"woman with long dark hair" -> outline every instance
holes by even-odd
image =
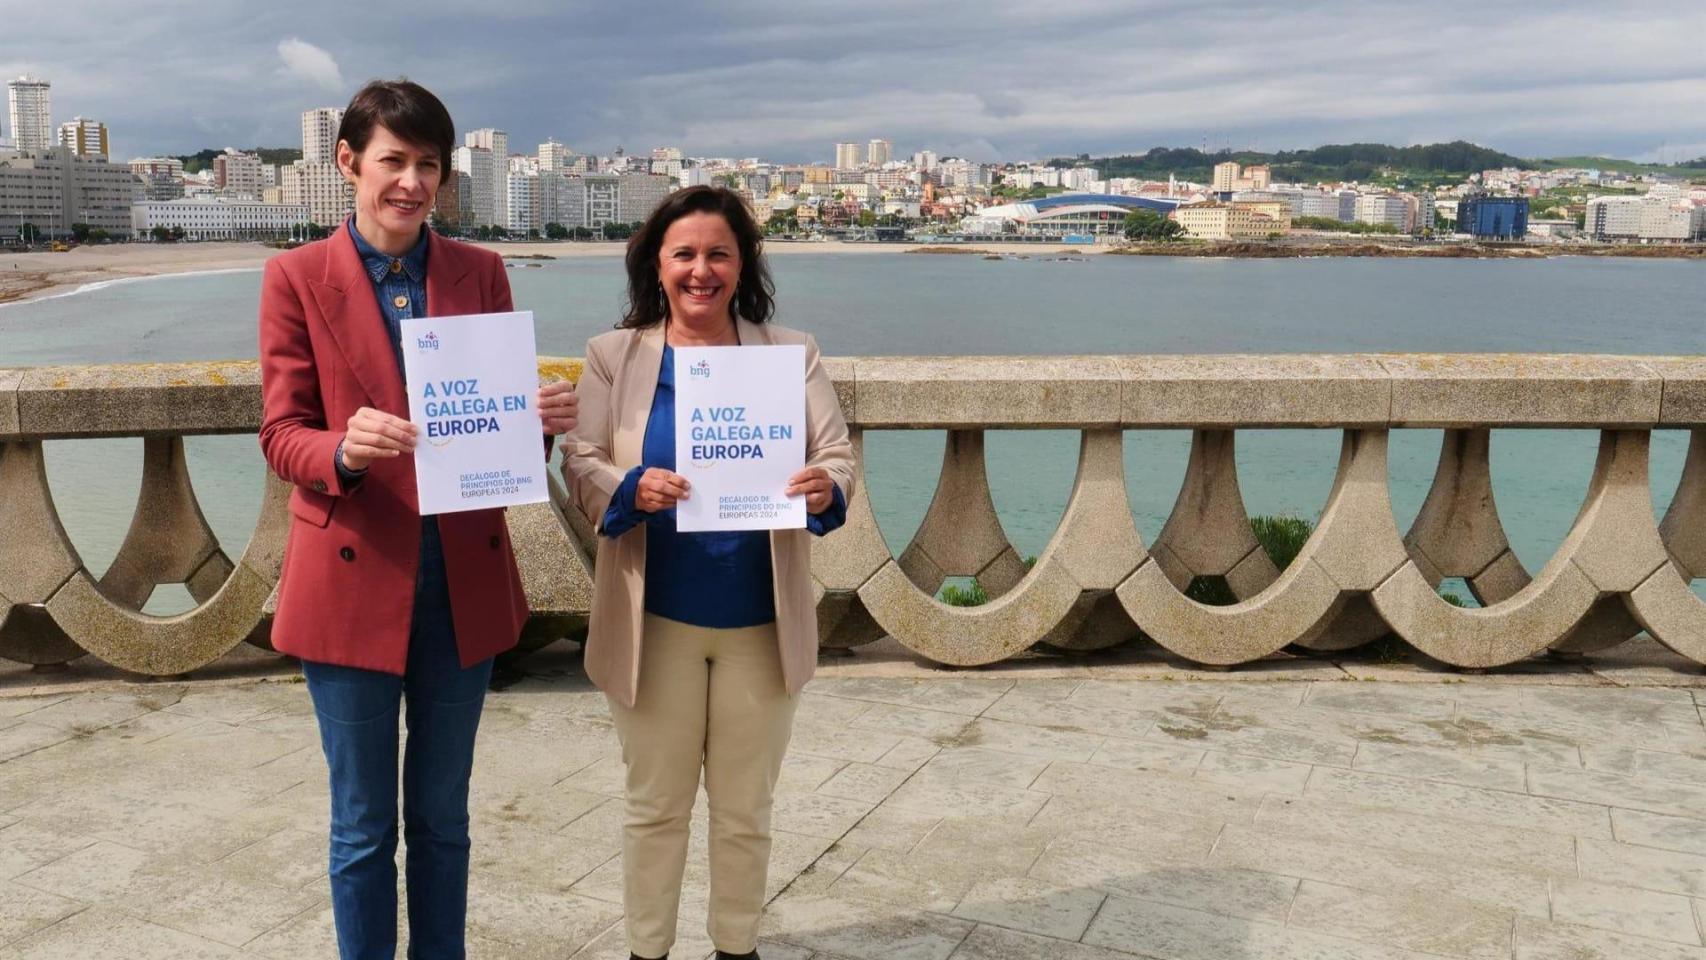
[[[768,867],[772,800],[801,688],[815,669],[818,640],[810,567],[810,538],[841,526],[853,483],[852,448],[836,395],[812,337],[769,322],[775,306],[759,228],[737,193],[704,186],[681,190],[665,200],[630,240],[626,256],[629,308],[617,330],[590,339],[580,386],[580,423],[567,440],[564,470],[576,504],[599,531],[594,596],[585,656],[587,674],[607,695],[625,760],[624,897],[630,951],[643,960],[665,957],[674,941],[690,818],[702,774],[709,803],[710,898],[708,931],[720,959],[754,958]],[[675,528],[674,505],[693,494],[675,468],[673,352],[676,347],[805,344],[806,466],[791,477],[787,493],[806,499],[807,529],[683,534]]]

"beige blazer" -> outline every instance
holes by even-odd
[[[619,329],[589,339],[579,386],[579,424],[564,442],[563,476],[576,506],[596,531],[611,500],[628,471],[641,463],[644,434],[657,384],[665,340],[662,323],[643,330]],[[614,538],[598,535],[591,616],[584,657],[587,674],[598,687],[627,707],[635,703],[643,645],[642,629],[645,582],[646,535],[643,525]],[[784,681],[790,694],[798,692],[816,670],[818,629],[810,567],[810,534],[801,529],[771,531],[775,611]],[[804,344],[806,348],[806,465],[824,467],[849,502],[853,495],[853,461],[851,440],[831,380],[822,363],[817,345],[809,335],[783,327],[738,320],[738,331],[742,345]]]

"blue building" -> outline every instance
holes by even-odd
[[[1528,222],[1529,202],[1528,197],[1508,197],[1474,196],[1459,201],[1456,232],[1469,234],[1478,239],[1519,240],[1525,236]]]

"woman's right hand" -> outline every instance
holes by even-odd
[[[654,513],[674,507],[678,501],[689,498],[689,485],[685,478],[665,469],[653,467],[644,471],[639,480],[635,494],[635,508],[643,512]]]
[[[409,421],[370,407],[361,407],[349,418],[342,450],[344,466],[351,471],[365,470],[374,460],[395,457],[415,449],[419,428]]]

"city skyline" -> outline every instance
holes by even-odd
[[[1086,3],[1064,10],[1014,3],[979,4],[975,18],[952,6],[875,2],[823,14],[771,2],[691,16],[634,18],[625,7],[517,3],[498,13],[424,2],[383,30],[337,30],[345,8],[311,2],[284,9],[231,10],[179,3],[141,21],[105,0],[74,9],[34,8],[16,15],[0,73],[36,75],[53,83],[55,123],[77,114],[107,123],[114,158],[192,152],[206,147],[290,145],[301,110],[343,103],[369,77],[408,75],[441,93],[462,129],[496,126],[524,145],[556,137],[580,153],[643,152],[668,143],[701,156],[763,156],[779,162],[828,162],[832,143],[888,139],[897,158],[924,149],[991,162],[1132,152],[1160,146],[1279,150],[1358,140],[1406,144],[1467,139],[1520,156],[1599,155],[1671,162],[1706,155],[1706,73],[1690,40],[1706,28],[1706,7],[1669,1],[1624,11],[1586,3],[1514,3],[1492,21],[1467,2],[1384,10],[1323,0],[1276,19],[1245,3]]]

